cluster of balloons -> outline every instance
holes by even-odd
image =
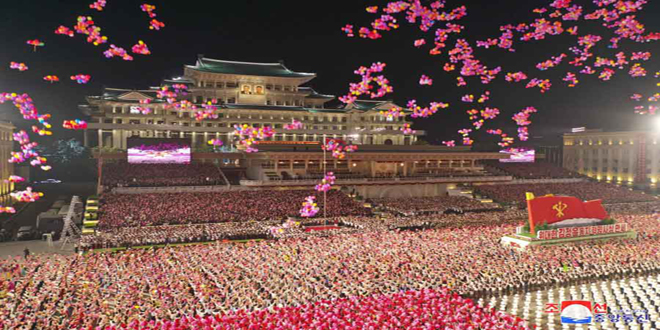
[[[93,9],[95,9],[99,11],[102,11],[106,5],[106,0],[98,0],[91,4],[90,3],[90,8]]]
[[[113,44],[111,44],[109,49],[107,50],[103,53],[106,58],[109,58],[118,57],[126,61],[132,61],[134,58],[124,49],[120,47],[118,47]]]
[[[518,136],[521,141],[525,141],[529,139],[528,126],[531,124],[530,115],[539,111],[533,107],[528,107],[519,112],[513,115],[512,120],[515,121],[518,126]]]
[[[74,27],[75,32],[83,35],[87,35],[87,42],[97,46],[101,44],[107,43],[109,37],[101,35],[101,27],[96,26],[91,16],[78,16],[76,24]]]
[[[55,34],[60,35],[66,35],[64,36],[74,37],[74,32],[70,28],[61,25],[55,30]]]
[[[80,130],[87,129],[87,123],[84,121],[79,119],[75,119],[73,120],[65,120],[63,123],[63,127],[66,129],[76,130]]]
[[[206,142],[208,143],[208,144],[215,147],[219,147],[223,146],[224,143],[219,139],[212,139]]]
[[[403,108],[402,108],[394,106],[389,109],[390,110],[384,111],[386,110],[381,110],[379,113],[384,116],[387,120],[393,120],[394,118],[403,117],[405,114]]]
[[[31,129],[41,135],[48,135],[53,134],[48,130],[51,126],[47,121],[51,116],[47,114],[40,114],[28,94],[6,93],[0,93],[0,104],[10,100],[21,114],[25,120],[36,120],[41,127],[34,125]],[[47,159],[40,156],[38,152],[34,149],[38,144],[35,142],[31,142],[27,132],[22,130],[13,134],[13,140],[20,144],[20,151],[11,151],[11,156],[8,162],[13,163],[21,163],[29,161],[32,167],[40,166],[42,170],[48,171],[51,167],[46,164]],[[38,193],[32,193],[30,186],[24,191],[14,192],[10,195],[19,201],[30,202],[39,198],[44,194]],[[8,182],[16,183],[25,181],[25,179],[19,176],[9,176]],[[13,208],[0,206],[1,210],[8,213],[16,212]]]
[[[416,118],[425,118],[430,116],[436,113],[439,109],[443,108],[448,108],[450,104],[439,102],[431,102],[429,106],[423,108],[417,104],[416,100],[410,100],[407,104],[408,108],[412,110],[412,113],[411,117]]]
[[[51,116],[47,115],[40,115],[35,107],[31,98],[26,94],[21,95],[14,93],[0,93],[0,104],[11,100],[26,120],[37,120],[41,126],[33,125],[31,130],[40,136],[52,135],[51,126],[46,120]],[[55,29],[54,33],[63,36],[74,37],[75,33],[87,36],[87,42],[97,46],[108,42],[108,37],[101,35],[101,28],[95,25],[92,16],[78,16],[75,25],[71,28],[61,25]],[[52,168],[46,164],[46,158],[39,155],[34,149],[38,144],[30,141],[29,137],[24,130],[14,134],[14,139],[20,143],[21,148],[20,152],[13,152],[9,162],[16,163],[30,161],[31,166],[40,166],[43,171]],[[127,61],[134,60],[123,48],[112,45],[103,54],[108,58],[119,57]],[[133,53],[147,56],[151,53],[147,45],[140,39],[132,48]],[[70,129],[86,129],[87,123],[78,119],[64,121],[63,127]],[[35,201],[41,193],[33,193],[29,190],[22,192],[16,192],[17,199],[25,201]],[[91,79],[90,75],[79,74],[71,76],[71,80],[75,81],[79,84],[87,84]],[[98,11],[103,11],[107,3],[107,0],[97,0],[88,6],[89,8]],[[155,6],[144,4],[139,7],[147,13],[152,20],[155,16]],[[39,39],[27,40],[28,45],[32,46],[34,52],[39,47],[44,47],[45,43]],[[9,68],[25,72],[28,68],[25,63],[11,62]],[[153,19],[150,23],[150,29],[158,30],[164,27],[164,23]],[[59,82],[59,77],[55,75],[47,75],[43,79],[51,83]],[[214,116],[211,112],[198,116],[200,120]],[[141,113],[150,113],[151,109],[147,107],[141,107]],[[147,104],[150,102],[141,103]]]
[[[233,133],[239,137],[239,144],[245,147],[245,152],[249,153],[258,152],[258,150],[254,147],[256,140],[263,140],[271,137],[276,133],[270,126],[255,128],[246,124],[242,125],[243,126],[237,125],[234,126],[235,130]]]
[[[165,26],[165,25],[163,22],[159,21],[156,19],[152,19],[150,22],[149,30],[150,29],[155,30],[159,30]]]
[[[327,172],[323,179],[322,178],[321,183],[320,183],[315,186],[315,189],[320,192],[326,192],[330,190],[331,188],[335,183],[336,178],[333,172]]]
[[[44,47],[45,45],[45,43],[37,39],[32,39],[34,40],[28,40],[26,43],[29,45],[33,46],[33,51],[36,52],[37,47]]]
[[[147,55],[151,54],[151,53],[146,43],[145,43],[141,40],[139,40],[137,44],[135,44],[132,48],[132,52],[138,54],[143,55]]]
[[[322,148],[323,150],[332,152],[332,157],[339,159],[343,159],[346,157],[346,153],[353,152],[357,150],[357,145],[349,145],[344,141],[340,139],[326,139]]]
[[[28,70],[28,66],[24,63],[10,62],[10,69],[15,69],[20,71],[24,71]]]
[[[3,213],[16,213],[16,211],[14,207],[6,207],[0,206],[0,214]]]
[[[537,64],[536,68],[542,72],[566,65],[577,67],[577,73],[567,70],[562,79],[570,87],[575,87],[580,81],[578,74],[593,75],[604,81],[610,80],[618,69],[628,68],[629,75],[633,77],[647,76],[647,70],[638,62],[650,60],[651,55],[649,51],[620,52],[612,59],[594,54],[594,46],[601,41],[610,39],[610,48],[620,48],[619,42],[624,39],[640,43],[660,40],[660,33],[647,31],[644,25],[635,16],[649,2],[645,0],[593,0],[598,9],[590,10],[569,0],[554,0],[548,6],[535,9],[534,13],[541,16],[528,23],[508,24],[499,27],[500,37],[475,42],[478,47],[503,49],[515,53],[514,45],[517,39],[521,42],[529,42],[543,40],[551,36],[566,34],[576,37],[576,45],[568,47],[568,52],[561,53]],[[414,39],[413,46],[420,49],[429,49],[429,55],[438,56],[447,45],[455,45],[447,53],[449,61],[441,65],[446,72],[458,71],[457,86],[467,86],[467,78],[478,77],[483,85],[495,80],[502,70],[500,66],[489,68],[476,57],[470,41],[458,37],[467,27],[455,23],[468,15],[465,5],[446,10],[446,1],[432,1],[425,3],[415,0],[391,1],[382,7],[371,6],[366,8],[368,13],[380,15],[371,22],[371,27],[359,27],[359,37],[367,39],[381,39],[383,32],[398,28],[396,16],[403,15],[408,23],[417,25],[421,31],[433,37],[432,43],[425,38]],[[525,88],[538,88],[542,94],[552,88],[552,80],[540,77],[530,77],[521,71],[507,73],[504,79],[508,82],[526,82]],[[580,21],[599,21],[612,36],[578,33]],[[488,133],[502,136],[501,144],[507,145],[514,142],[500,129],[489,129]],[[410,108],[422,117],[427,117],[435,112],[417,106],[413,100]],[[654,105],[649,108],[638,106],[635,111],[642,114],[653,113],[657,110]],[[353,25],[348,24],[341,28],[350,38],[355,36]],[[518,128],[518,137],[524,140],[528,138],[527,126]],[[427,75],[423,75],[419,84],[429,85],[433,82]],[[473,126],[478,129],[483,125],[482,119],[474,119]],[[474,98],[468,96],[462,100],[471,103]],[[455,42],[448,41],[451,35],[457,36]],[[476,116],[475,112],[468,111],[468,116]],[[452,145],[451,141],[446,141],[445,145]],[[464,136],[464,142],[471,141]],[[346,100],[352,101],[347,95]]]
[[[91,77],[90,75],[79,74],[77,75],[71,76],[70,79],[77,82],[79,84],[86,84],[90,81]]]
[[[303,203],[300,211],[300,215],[303,217],[313,217],[318,213],[320,209],[315,201],[316,197],[314,196],[308,196]]]
[[[284,233],[286,230],[298,228],[302,225],[299,221],[295,221],[291,219],[289,219],[279,226],[275,226],[271,227],[270,228],[271,233],[275,236],[278,234]]]
[[[54,75],[48,75],[43,78],[43,79],[51,83],[55,82],[59,82],[60,80],[58,76]]]
[[[299,130],[303,129],[303,123],[294,119],[290,124],[286,124],[282,127],[286,130]]]
[[[416,131],[412,129],[410,124],[409,123],[405,123],[401,129],[404,135],[410,135],[415,133]]]
[[[24,178],[19,176],[13,175],[11,175],[7,180],[3,180],[7,183],[17,183],[24,182],[25,180]]]
[[[362,77],[360,82],[350,84],[350,93],[338,99],[344,103],[350,104],[355,102],[360,95],[368,95],[372,98],[379,98],[393,92],[393,87],[389,85],[389,80],[383,75],[372,76],[375,73],[381,73],[387,65],[384,63],[379,62],[377,63],[373,63],[369,68],[362,66],[353,72]],[[377,91],[374,91],[374,83],[379,87]]]
[[[27,187],[26,190],[19,191],[15,191],[11,193],[10,192],[10,196],[17,200],[19,202],[34,202],[41,198],[44,194],[41,192],[34,192],[31,187]]]
[[[156,6],[148,4],[142,4],[140,7],[143,12],[147,12],[150,18],[154,18],[157,16],[155,12]]]

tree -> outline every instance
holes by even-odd
[[[52,170],[45,172],[40,170],[35,173],[34,178],[43,179],[56,177],[64,181],[87,181],[94,180],[96,170],[95,161],[91,156],[91,152],[89,148],[85,147],[77,140],[73,138],[67,140],[63,139],[57,140],[50,145],[40,146],[36,148],[40,155],[47,158],[48,164],[52,166]]]
[[[57,140],[53,143],[52,150],[52,154],[49,156],[56,162],[60,164],[69,164],[77,160],[84,159],[89,159],[90,154],[90,150],[82,145],[78,140],[72,138],[68,140]]]

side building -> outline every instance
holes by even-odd
[[[563,138],[563,166],[568,169],[576,171],[595,179],[617,183],[625,183],[654,186],[660,179],[660,148],[658,144],[660,137],[658,133],[646,131],[606,132],[598,130],[587,130],[583,132],[565,134]]]
[[[163,99],[157,97],[158,86],[143,90],[105,88],[102,95],[87,97],[87,104],[79,106],[83,113],[92,117],[84,134],[85,146],[126,150],[128,137],[179,138],[189,138],[195,147],[202,147],[211,139],[220,139],[226,144],[232,141],[233,126],[247,124],[256,127],[270,126],[277,130],[277,134],[268,140],[273,141],[321,142],[324,137],[341,138],[356,144],[411,145],[425,132],[419,131],[411,135],[402,134],[403,124],[410,124],[403,116],[388,120],[378,112],[399,106],[389,101],[357,101],[350,105],[333,108],[327,108],[325,104],[335,99],[333,95],[320,94],[310,87],[302,86],[315,78],[316,74],[291,71],[282,63],[256,63],[216,60],[199,56],[196,65],[184,65],[183,76],[164,80],[161,85],[185,84],[188,88],[188,94],[183,98],[198,106],[215,99],[220,106],[217,119],[196,120],[194,109],[175,109]],[[283,126],[294,120],[302,122],[304,126],[301,130],[282,130]]]
[[[13,204],[14,199],[9,195],[14,189],[14,184],[7,181],[11,175],[14,175],[14,164],[6,161],[0,161],[0,205],[5,206]],[[15,127],[14,125],[8,122],[0,122],[0,159],[6,160],[11,158],[11,153],[13,150],[13,134]]]

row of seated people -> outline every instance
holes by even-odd
[[[583,200],[591,200],[602,199],[604,203],[621,203],[642,202],[659,201],[656,197],[626,188],[616,186],[611,184],[592,182],[580,182],[576,183],[558,183],[524,184],[486,185],[475,186],[474,193],[491,198],[496,202],[517,204],[521,206],[525,205],[526,197],[526,192],[534,193],[535,196],[542,196],[550,194],[571,196],[579,198]]]
[[[372,202],[385,208],[385,209],[402,213],[412,213],[432,211],[437,212],[443,212],[448,210],[463,211],[482,210],[480,209],[493,208],[485,205],[478,200],[462,196],[438,196],[436,197],[419,197],[397,198],[379,198],[371,199]]]
[[[78,246],[83,250],[112,248],[117,247],[130,247],[169,244],[175,244],[229,240],[238,240],[268,238],[269,228],[278,225],[278,221],[264,221],[260,222],[240,222],[170,225],[114,228],[100,231],[92,235],[83,235]]]
[[[79,245],[83,250],[119,247],[127,247],[214,241],[229,239],[236,240],[261,238],[306,237],[318,233],[314,231],[305,231],[303,225],[337,225],[339,230],[329,231],[325,230],[317,234],[342,234],[348,232],[352,228],[349,232],[380,230],[387,230],[411,228],[436,228],[512,224],[521,224],[527,215],[525,211],[515,210],[504,211],[479,214],[472,213],[460,214],[437,214],[411,217],[395,216],[390,215],[378,218],[367,216],[346,216],[331,218],[326,221],[319,221],[319,219],[301,219],[297,220],[301,225],[300,230],[292,231],[295,235],[286,230],[280,234],[272,228],[282,228],[280,221],[238,222],[130,227],[122,227],[107,229],[92,235],[83,236]]]
[[[215,164],[205,163],[175,164],[133,164],[125,162],[112,163],[104,164],[102,168],[101,179],[102,185],[110,188],[119,186],[130,187],[153,187],[176,186],[195,186],[218,185],[224,185],[225,182]]]
[[[660,271],[660,224],[653,215],[616,217],[619,221],[628,223],[641,234],[635,239],[584,242],[579,244],[533,247],[531,252],[513,250],[500,244],[501,236],[515,231],[515,225],[488,225],[473,227],[412,231],[371,231],[352,234],[238,244],[221,243],[154,249],[134,249],[124,252],[77,255],[38,255],[0,260],[0,290],[3,302],[0,306],[0,324],[7,329],[294,329],[530,329],[516,326],[516,318],[505,320],[507,324],[482,323],[482,319],[498,315],[494,310],[484,315],[458,296],[424,298],[427,294],[436,295],[428,289],[450,288],[455,294],[493,296],[508,293],[569,286],[587,280],[606,281]],[[390,295],[410,295],[412,299],[394,298]],[[200,319],[208,316],[220,318],[206,322]],[[456,309],[447,307],[446,302],[456,303]],[[177,324],[160,325],[179,319]]]
[[[281,219],[291,216],[298,216],[305,197],[312,195],[316,196],[316,201],[321,210],[319,216],[323,214],[323,194],[312,190],[251,190],[247,191],[239,191],[204,193],[121,194],[107,194],[102,197],[99,213],[99,229],[136,226],[143,226],[167,224],[234,222],[262,221],[274,219]],[[360,215],[369,215],[370,211],[344,194],[336,190],[332,190],[327,193],[327,216]]]
[[[571,178],[584,178],[584,176],[580,174],[552,164],[544,162],[524,163],[504,163],[496,161],[485,161],[486,168],[496,173],[506,173],[520,179],[548,179]]]

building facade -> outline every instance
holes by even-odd
[[[272,126],[278,133],[270,141],[295,141],[299,142],[322,141],[324,137],[341,138],[356,144],[412,145],[423,132],[405,135],[401,130],[405,123],[411,124],[403,117],[388,120],[378,112],[388,110],[397,105],[388,101],[357,101],[351,105],[328,108],[325,104],[334,100],[335,96],[321,94],[309,87],[301,86],[317,76],[313,73],[292,72],[282,63],[254,63],[217,60],[199,56],[196,65],[185,65],[183,76],[164,80],[163,85],[185,84],[190,92],[183,98],[198,106],[212,100],[217,100],[220,106],[217,119],[196,120],[194,114],[197,110],[176,110],[164,100],[157,97],[158,86],[143,90],[105,88],[102,95],[87,97],[87,104],[79,106],[83,113],[92,117],[84,134],[85,146],[104,148],[125,149],[128,137],[179,138],[189,138],[195,146],[202,147],[209,139],[221,139],[225,144],[233,142],[234,125],[248,124],[255,127]],[[298,130],[282,130],[283,126],[294,120],[302,122],[304,127]],[[140,109],[145,107],[151,109],[147,115]]]
[[[660,179],[660,148],[658,144],[660,137],[658,133],[642,131],[616,132],[604,132],[596,130],[589,130],[582,132],[565,134],[563,140],[563,166],[569,170],[573,170],[593,178],[604,181],[655,185]]]
[[[5,206],[13,204],[14,199],[9,195],[14,189],[14,184],[7,181],[11,175],[14,175],[14,164],[6,161],[0,161],[0,205]],[[13,124],[6,122],[0,122],[0,159],[6,160],[11,158],[11,153],[13,150],[13,133],[15,128]]]

